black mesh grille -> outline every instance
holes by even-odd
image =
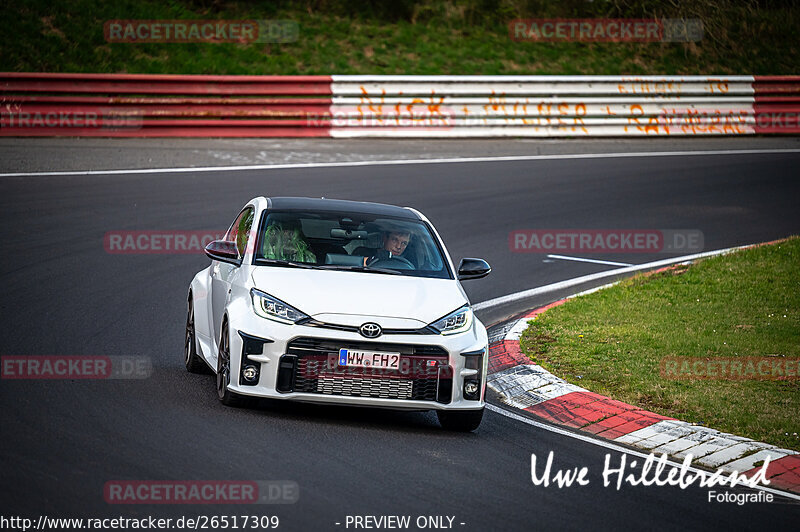
[[[449,358],[446,350],[438,346],[346,341],[306,338],[297,338],[287,345],[287,355],[298,357],[295,369],[293,391],[297,392],[336,395],[431,401],[450,402],[452,383],[452,370],[448,364]],[[339,352],[341,348],[360,350],[400,353],[400,370],[340,367],[337,362]]]

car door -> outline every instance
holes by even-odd
[[[228,302],[232,284],[240,273],[241,269],[239,265],[213,260],[211,270],[211,289],[212,293],[210,297],[212,326],[215,341],[219,343],[223,315]],[[225,236],[225,240],[236,243],[240,264],[245,254],[254,218],[254,210],[253,206],[248,206],[239,214]]]

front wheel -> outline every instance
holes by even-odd
[[[466,432],[474,431],[480,425],[484,412],[484,408],[477,410],[467,410],[457,411],[437,410],[436,413],[442,428],[453,431]]]
[[[223,325],[218,352],[217,363],[216,386],[219,400],[225,405],[235,407],[245,406],[247,401],[247,397],[229,390],[228,385],[231,379],[231,369],[230,350],[228,326],[226,321]]]
[[[191,297],[188,300],[188,307],[185,336],[185,345],[184,360],[185,366],[190,373],[208,373],[208,367],[200,357],[197,352],[194,314],[193,305],[193,301]]]

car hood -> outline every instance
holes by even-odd
[[[435,279],[384,274],[259,266],[253,269],[252,277],[255,287],[291,305],[314,318],[326,322],[347,325],[359,325],[367,321],[375,321],[385,327],[422,327],[465,305],[468,301],[459,283],[450,279]]]

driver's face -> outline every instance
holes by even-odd
[[[405,250],[410,240],[410,234],[398,233],[391,232],[384,239],[384,249],[390,252],[394,255],[401,255]]]

